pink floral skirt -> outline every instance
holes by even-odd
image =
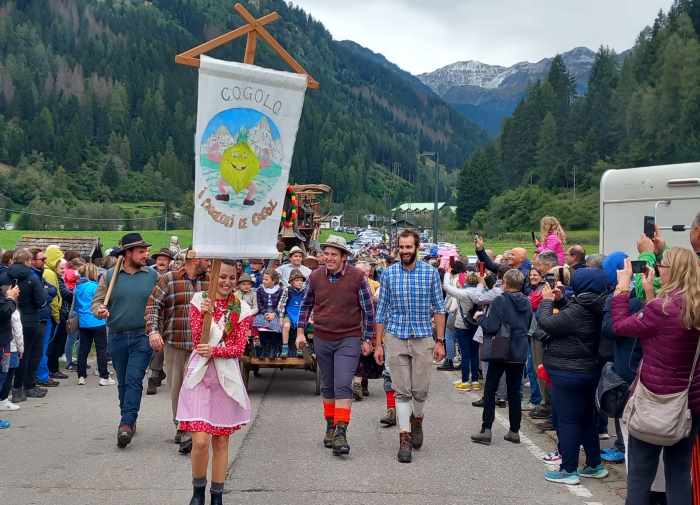
[[[188,432],[204,432],[217,436],[224,436],[232,434],[250,421],[251,415],[250,409],[245,409],[225,393],[219,382],[214,361],[213,359],[209,364],[202,380],[194,388],[189,388],[183,384],[180,392],[177,412],[178,430]],[[189,361],[186,377],[192,372],[193,366],[201,357],[197,354]]]

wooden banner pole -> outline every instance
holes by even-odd
[[[209,340],[210,332],[217,294],[218,288],[218,281],[221,265],[221,259],[213,259],[209,275],[209,281],[208,298],[211,302],[211,311],[204,315],[202,333],[200,343],[203,344],[208,344]]]
[[[117,279],[122,267],[124,259],[123,255],[118,256],[118,257],[114,267],[113,273],[107,290],[103,304],[106,307],[108,307],[115,284],[116,286]]]

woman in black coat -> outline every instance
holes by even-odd
[[[606,274],[600,269],[585,268],[577,270],[572,283],[574,297],[569,301],[561,300],[559,314],[554,313],[554,298],[561,298],[560,287],[553,290],[547,285],[544,289],[538,317],[539,327],[551,337],[545,344],[544,366],[552,381],[552,398],[557,417],[557,430],[562,461],[560,471],[545,472],[545,479],[552,482],[571,484],[579,484],[579,477],[604,478],[608,473],[601,461],[599,440],[596,427],[595,393],[600,373],[599,346],[602,318],[608,285]],[[582,445],[586,451],[586,467],[577,471],[579,451]]]

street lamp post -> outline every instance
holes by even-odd
[[[438,192],[439,184],[439,153],[435,152],[422,152],[421,156],[429,157],[433,157],[435,171],[434,176],[434,196],[433,227],[433,241],[438,244],[438,225],[439,221],[438,208],[438,200],[439,196]]]

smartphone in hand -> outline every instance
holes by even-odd
[[[635,274],[642,274],[646,273],[647,269],[648,266],[646,261],[640,260],[639,261],[635,260],[636,261],[631,261],[632,267],[632,272]]]
[[[656,232],[655,225],[655,216],[644,216],[644,233],[648,238],[653,240]]]

